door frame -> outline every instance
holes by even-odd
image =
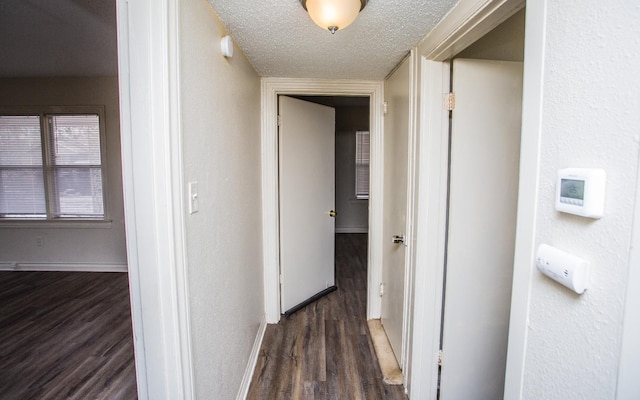
[[[447,212],[449,132],[448,112],[443,109],[443,94],[449,92],[450,72],[447,60],[483,36],[525,6],[525,0],[461,0],[458,4],[420,44],[417,51],[419,62],[419,108],[418,201],[420,206],[416,222],[416,241],[414,283],[411,366],[407,389],[412,398],[436,399],[438,384],[438,363],[440,343]],[[529,152],[521,152],[520,179],[516,239],[515,265],[531,265],[533,258],[533,239],[535,232],[535,209],[539,148],[538,122],[534,116],[539,107],[536,86],[541,88],[537,67],[542,57],[543,47],[535,45],[543,42],[543,24],[540,23],[539,31],[530,37],[528,28],[526,47],[531,47],[532,51],[525,50],[523,110],[530,106],[531,121],[523,117],[523,123],[521,148]],[[513,293],[523,293],[512,297],[509,347],[505,398],[518,398],[507,395],[509,387],[518,389],[521,385],[526,339],[526,320],[528,313],[528,301],[530,269],[514,269]],[[532,22],[527,14],[527,26]]]
[[[278,151],[278,120],[277,115],[279,95],[294,95],[367,96],[370,100],[370,131],[371,147],[368,256],[367,319],[380,318],[381,300],[374,288],[378,288],[381,280],[382,200],[383,172],[384,161],[382,148],[383,138],[383,118],[382,111],[384,85],[382,81],[330,80],[276,78],[262,78],[261,87],[262,105],[261,110],[262,166],[263,243],[264,265],[264,288],[265,314],[267,323],[277,323],[281,317],[280,296],[280,243],[279,220]]]
[[[623,318],[618,378],[616,396],[621,399],[630,399],[638,396],[640,392],[640,383],[637,378],[637,372],[640,367],[640,344],[637,339],[640,334],[640,316],[632,305],[640,304],[640,272],[637,267],[640,263],[640,175],[636,174],[636,188],[632,235],[631,240],[631,248],[629,252],[628,273]],[[640,172],[640,159],[635,170]]]
[[[143,0],[134,2],[116,0],[117,15],[121,148],[128,267],[135,363],[139,399],[191,399],[195,396],[191,349],[191,341],[184,226],[184,209],[182,167],[182,135],[180,127],[179,42],[179,2],[175,0]]]
[[[411,368],[412,350],[412,327],[414,315],[413,302],[416,244],[417,233],[416,228],[416,218],[418,214],[418,157],[419,153],[418,132],[419,121],[418,116],[419,93],[418,89],[419,73],[419,57],[417,57],[417,51],[414,47],[407,55],[385,78],[385,83],[405,61],[409,64],[409,76],[408,97],[409,101],[407,145],[407,171],[406,208],[404,236],[406,249],[404,258],[403,295],[402,344],[398,361],[403,373],[403,384],[407,387],[409,383],[409,379]],[[382,266],[379,273],[382,281]],[[380,302],[382,309],[382,298]],[[377,298],[380,293],[376,293]]]

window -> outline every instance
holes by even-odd
[[[49,112],[0,113],[0,220],[104,220],[106,216],[104,202],[104,179],[105,169],[101,121],[102,109],[89,112],[84,108],[80,112]]]
[[[369,199],[369,169],[370,147],[370,136],[368,131],[356,131],[356,160],[355,183],[356,199]]]

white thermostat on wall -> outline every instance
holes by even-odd
[[[558,211],[577,215],[590,218],[599,218],[603,215],[605,195],[606,178],[606,174],[603,169],[591,168],[566,168],[558,171],[558,178],[556,192],[555,206]]]

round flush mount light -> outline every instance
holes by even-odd
[[[223,56],[227,58],[231,58],[233,56],[234,48],[232,38],[229,36],[224,36],[221,40],[221,49]]]
[[[338,29],[344,29],[353,22],[360,12],[367,4],[369,0],[300,0],[301,4],[309,14],[312,20],[319,26],[330,31],[333,35]]]

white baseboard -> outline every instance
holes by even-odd
[[[242,381],[240,388],[236,397],[236,400],[245,400],[247,396],[255,368],[257,364],[259,353],[266,329],[267,325],[266,321],[263,317],[258,332],[256,336],[252,350]]]
[[[41,262],[12,262],[0,261],[0,271],[44,271],[87,272],[127,272],[128,268],[126,264],[92,263],[53,263],[49,262],[45,263]]]
[[[335,233],[368,233],[368,227],[366,226],[362,226],[360,227],[336,227],[335,229]]]

